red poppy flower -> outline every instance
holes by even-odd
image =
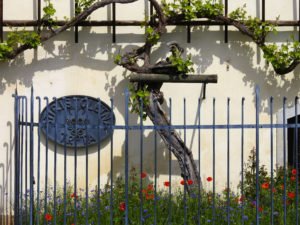
[[[46,215],[45,213],[45,220],[47,221],[51,221],[52,219],[52,215],[47,213]]]
[[[263,211],[263,207],[260,207],[258,208],[260,213],[261,212]]]
[[[181,179],[180,184],[183,185],[186,183],[188,185],[192,185],[193,184],[193,180],[189,179],[186,181],[182,180]]]
[[[290,179],[291,181],[295,181],[296,179],[295,175],[294,177],[293,175]]]
[[[154,189],[153,184],[149,184],[147,187],[148,192],[149,191],[152,191]]]
[[[288,192],[288,194],[287,194],[289,198],[294,199],[295,197],[295,193],[293,192]]]
[[[169,181],[165,181],[164,184],[165,187],[169,187],[170,186],[170,182]]]
[[[241,196],[239,199],[239,202],[243,202],[245,200],[245,196]]]
[[[142,193],[146,194],[147,192],[147,190],[146,189],[142,189]]]
[[[187,184],[190,185],[194,184],[193,183],[193,180],[189,179],[188,181],[187,179]]]
[[[147,174],[144,172],[141,173],[141,177],[142,179],[146,178]]]
[[[292,169],[291,173],[292,171],[292,175],[296,175],[297,174],[297,170],[296,169]]]
[[[149,200],[153,200],[154,198],[154,194],[146,194],[146,199]]]
[[[70,197],[73,198],[78,198],[78,197],[75,192],[71,194]]]
[[[120,202],[119,207],[120,212],[121,211],[125,211],[126,207],[126,206],[125,202]]]
[[[210,182],[214,179],[211,177],[207,177],[206,181],[207,180],[209,182]]]
[[[264,189],[269,189],[269,183],[267,182],[264,183],[260,186]]]

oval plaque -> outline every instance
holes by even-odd
[[[61,145],[68,147],[82,147],[94,145],[112,135],[113,131],[112,127],[115,123],[115,117],[110,107],[103,102],[92,97],[84,96],[80,96],[66,96],[53,101],[45,107],[40,116],[40,127],[43,133],[51,140]]]

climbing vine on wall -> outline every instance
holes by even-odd
[[[265,42],[267,37],[271,32],[276,33],[276,23],[270,23],[262,21],[258,18],[247,15],[246,6],[241,7],[234,10],[228,15],[224,15],[224,4],[215,0],[174,0],[171,2],[164,0],[160,3],[156,0],[149,0],[153,8],[155,13],[151,19],[144,22],[145,32],[145,41],[143,45],[125,52],[121,52],[115,56],[115,63],[132,72],[142,74],[149,74],[186,75],[193,72],[193,63],[190,55],[183,55],[184,49],[180,47],[178,43],[170,41],[167,45],[171,51],[164,56],[158,61],[154,62],[151,58],[153,46],[157,45],[160,39],[166,31],[166,27],[168,23],[187,22],[203,18],[233,26],[238,29],[241,33],[251,38],[264,53],[264,57],[273,67],[276,73],[282,75],[291,72],[300,62],[300,43],[292,38],[286,43],[280,45]],[[71,28],[80,22],[88,19],[91,14],[98,9],[114,3],[123,4],[128,4],[138,0],[76,0],[75,16],[67,21],[62,26],[57,26],[55,15],[56,11],[51,0],[45,0],[42,19],[38,25],[37,31],[17,30],[8,33],[6,41],[0,44],[0,60],[3,61],[13,59],[26,50],[36,48],[53,37]],[[155,125],[164,126],[168,126],[172,124],[161,106],[164,101],[163,94],[160,89],[163,83],[155,82],[153,83],[141,82],[135,84],[130,88],[131,92],[130,101],[132,111],[140,114],[145,119],[147,116]],[[163,129],[156,130],[168,148],[175,156],[178,160],[183,179],[192,179],[195,185],[200,185],[200,178],[192,153],[185,144],[176,131],[167,131]]]
[[[224,16],[224,5],[220,2],[213,0],[176,0],[169,2],[162,0],[161,5],[159,5],[160,9],[168,21],[190,21],[199,18],[206,18],[217,21],[221,21],[236,27],[244,34],[250,37],[262,50],[264,54],[264,58],[273,66],[275,71],[279,74],[285,74],[293,70],[300,63],[299,42],[292,38],[286,43],[279,45],[273,43],[269,44],[265,44],[265,39],[270,32],[277,33],[276,24],[271,24],[267,22],[263,22],[258,18],[247,15],[246,6],[240,7],[232,11],[228,16]],[[59,33],[61,30],[55,26],[55,21],[54,17],[56,12],[51,0],[45,0],[45,6],[43,9],[42,25],[53,34],[50,35],[42,31],[37,32],[21,30],[14,30],[8,34],[6,41],[0,44],[0,61],[13,59],[20,53],[26,49],[35,48],[40,45],[45,41]],[[76,7],[75,11],[77,16],[72,19],[66,27],[69,28],[78,22],[87,19],[88,15],[100,7],[95,7],[99,2],[95,0],[76,0]],[[145,25],[146,42],[152,45],[157,44],[161,36],[160,32],[156,29],[157,24]],[[178,58],[171,56],[172,64],[177,63],[178,72],[190,72],[184,65],[180,65],[182,61]],[[104,0],[102,6],[114,3],[129,3],[137,0]],[[184,64],[190,64],[191,61],[189,57]],[[124,62],[119,61],[118,64],[123,65]],[[134,57],[130,58],[132,62]]]

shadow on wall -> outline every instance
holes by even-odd
[[[4,225],[10,225],[12,220],[11,221],[12,216],[13,206],[13,186],[12,181],[13,183],[12,168],[13,154],[14,142],[12,134],[12,126],[11,122],[7,122],[7,126],[10,133],[10,138],[9,143],[7,142],[6,141],[3,145],[3,150],[6,151],[1,154],[2,155],[6,155],[6,159],[5,164],[1,163],[0,166],[0,171],[2,179],[0,182],[0,223]]]
[[[128,157],[128,165],[129,171],[133,169],[140,175],[141,166],[140,162],[141,158],[141,149],[143,156],[143,166],[142,171],[148,173],[147,179],[154,181],[155,177],[155,173],[157,172],[157,179],[160,179],[160,176],[168,176],[170,172],[174,176],[180,176],[181,173],[176,158],[171,159],[171,170],[169,170],[169,152],[165,145],[160,138],[158,134],[156,136],[154,131],[152,131],[146,135],[143,135],[143,146],[144,147],[140,148],[140,142],[136,142],[137,136],[140,136],[140,132],[130,132],[129,136]],[[122,152],[121,156],[114,156],[113,161],[113,179],[117,178],[118,176],[125,177],[125,142],[122,146]],[[111,173],[107,173],[107,183],[109,184],[111,180]],[[155,146],[155,138],[156,140],[156,149]],[[156,158],[155,155],[155,150],[156,152]],[[156,164],[154,163],[156,159]]]
[[[27,87],[31,86],[33,77],[36,72],[49,71],[53,71],[72,66],[77,66],[89,69],[103,71],[109,71],[116,67],[114,63],[114,55],[118,53],[121,48],[121,45],[115,44],[111,44],[111,34],[99,34],[91,33],[89,28],[83,28],[79,35],[81,41],[77,44],[73,43],[74,33],[68,31],[60,35],[54,39],[45,43],[43,47],[46,52],[41,54],[45,54],[45,56],[39,56],[38,50],[34,50],[34,57],[30,63],[26,62],[24,56],[28,51],[19,55],[16,59],[8,62],[0,62],[1,73],[0,76],[1,81],[0,88],[0,95],[5,91],[6,85],[16,85],[16,81],[19,80],[21,84]],[[139,42],[143,39],[143,35],[124,34],[124,38],[133,42]],[[97,54],[107,55],[107,59],[103,60],[95,59]],[[129,44],[124,50],[133,48],[134,46]],[[57,44],[57,42],[63,42],[63,44]]]
[[[260,95],[262,103],[261,111],[268,112],[268,104],[270,93],[273,93],[274,101],[274,110],[275,112],[282,107],[282,100],[286,95],[293,96],[299,95],[300,77],[300,69],[299,65],[291,74],[281,76],[276,74],[273,69],[272,65],[268,65],[262,57],[257,57],[255,56],[263,54],[259,48],[255,52],[254,44],[249,38],[236,31],[229,31],[229,43],[224,43],[224,32],[218,31],[212,31],[206,32],[210,29],[207,27],[195,27],[192,36],[191,44],[186,43],[186,29],[183,27],[176,27],[173,31],[176,35],[168,33],[162,37],[162,48],[154,52],[153,59],[158,60],[168,49],[165,47],[168,41],[174,40],[181,44],[184,49],[186,49],[185,53],[192,51],[197,53],[192,58],[193,62],[197,65],[196,73],[206,73],[207,69],[213,65],[214,57],[219,59],[219,63],[226,68],[226,74],[218,74],[219,77],[226,76],[230,76],[230,68],[232,67],[236,70],[240,71],[242,76],[242,80],[245,86],[252,87],[253,91],[253,97],[255,94],[255,86],[259,84],[261,92]],[[282,31],[275,35],[270,35],[269,40],[277,44],[290,38],[291,32],[287,31]],[[294,103],[294,99],[287,99],[287,105],[291,105]],[[262,62],[260,62],[260,58],[262,58]],[[251,101],[255,101],[254,97]]]
[[[207,27],[195,27],[192,36],[192,44],[186,44],[186,29],[183,27],[176,27],[173,31],[175,35],[170,33],[163,35],[162,40],[161,47],[154,50],[153,55],[153,62],[157,60],[168,53],[168,49],[166,43],[171,40],[179,42],[187,51],[192,50],[198,53],[193,56],[193,60],[197,66],[197,73],[205,73],[208,68],[212,65],[214,56],[220,59],[219,63],[227,68],[227,72],[230,72],[230,66],[244,74],[242,78],[246,86],[254,87],[257,83],[261,86],[261,97],[262,101],[268,100],[269,94],[271,89],[276,99],[281,99],[289,91],[289,96],[296,96],[298,92],[300,68],[298,66],[293,73],[293,78],[287,80],[286,76],[280,76],[276,75],[271,67],[265,66],[259,59],[255,59],[255,55],[261,54],[260,50],[256,53],[254,48],[250,39],[236,31],[229,31],[229,44],[223,43],[224,35],[223,31],[213,31],[205,32],[210,29]],[[73,66],[77,66],[94,70],[105,71],[111,71],[115,66],[113,58],[121,49],[121,44],[112,44],[111,43],[111,34],[102,34],[90,33],[90,28],[85,28],[79,33],[80,43],[76,44],[73,43],[74,33],[69,31],[60,35],[53,40],[48,41],[43,46],[46,52],[45,57],[38,56],[39,51],[35,50],[32,62],[25,62],[24,54],[22,54],[13,61],[0,63],[1,71],[0,77],[1,81],[0,86],[0,94],[4,92],[7,85],[15,85],[17,80],[27,87],[31,86],[33,77],[36,72],[47,71],[52,71]],[[118,34],[117,39],[122,43],[127,40],[136,43],[142,43],[144,36],[139,34]],[[279,42],[287,39],[292,32],[282,31],[277,35],[270,38],[272,41]],[[129,44],[120,52],[125,52],[137,46]],[[107,55],[107,60],[102,60],[96,59],[97,54]],[[64,42],[57,46],[57,42]],[[261,109],[266,111],[266,106]],[[220,73],[219,76],[224,76]]]

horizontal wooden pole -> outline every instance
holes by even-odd
[[[217,75],[177,75],[157,74],[138,74],[134,73],[129,76],[130,83],[131,82],[138,82],[153,83],[157,82],[170,83],[217,83],[218,78]]]
[[[114,24],[115,23],[116,26],[140,26],[145,23],[143,21],[132,20],[120,21],[116,20],[115,22],[114,21],[105,20],[103,21],[96,21],[92,20],[90,21],[82,21],[78,23],[78,26],[113,26]],[[178,25],[187,26],[185,25],[197,26],[206,25],[211,26],[215,26],[226,25],[224,24],[226,23],[209,20],[198,20],[196,21],[169,21],[168,20],[167,25]],[[38,21],[36,20],[4,20],[3,23],[4,26],[15,27],[33,27],[38,25]],[[272,24],[276,24],[278,26],[300,26],[300,21],[288,20],[280,21],[272,20],[268,20],[270,21],[265,21]],[[66,21],[59,20],[54,22],[54,25],[61,26],[66,25]]]

